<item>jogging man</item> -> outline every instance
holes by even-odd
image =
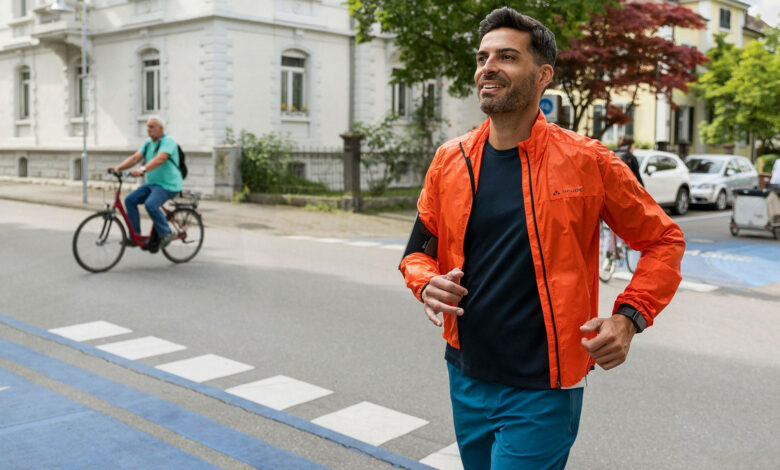
[[[143,203],[154,224],[154,229],[159,240],[159,247],[166,247],[175,236],[170,230],[164,214],[160,208],[166,201],[176,196],[182,189],[182,175],[179,169],[179,160],[178,145],[171,136],[164,134],[164,123],[161,118],[156,116],[149,119],[147,123],[147,129],[148,137],[139,150],[118,165],[108,168],[114,171],[119,171],[132,167],[138,163],[143,162],[141,166],[131,172],[133,177],[146,176],[146,182],[127,196],[125,202],[127,212],[132,228],[136,233],[140,233],[140,218],[137,206]],[[154,253],[158,247],[157,243],[151,242],[146,247]]]
[[[680,281],[680,263],[684,250],[683,233],[639,184],[627,166],[599,142],[546,123],[538,103],[552,77],[557,52],[553,32],[537,21],[506,7],[491,12],[480,24],[475,81],[482,111],[490,117],[478,128],[441,146],[429,168],[418,204],[419,213],[400,267],[409,288],[422,303],[429,320],[444,330],[455,430],[465,470],[564,468],[578,429],[585,377],[595,363],[608,370],[624,362],[634,333],[644,330],[670,301]],[[642,252],[632,281],[616,299],[611,318],[598,318],[598,234],[602,218],[634,249]]]

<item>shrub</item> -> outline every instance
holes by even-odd
[[[229,128],[226,137],[226,143],[242,146],[242,156],[240,164],[241,175],[245,186],[249,192],[278,193],[318,193],[327,192],[327,188],[323,184],[306,180],[294,174],[290,159],[290,154],[294,147],[294,143],[285,136],[275,133],[270,133],[257,137],[252,132],[242,131],[237,139]]]

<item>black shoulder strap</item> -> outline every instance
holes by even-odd
[[[459,143],[460,149],[464,158],[466,162],[469,174],[472,191],[472,196],[475,197],[476,193],[476,188],[474,175],[472,165],[470,159],[466,154],[464,149],[462,143]]]

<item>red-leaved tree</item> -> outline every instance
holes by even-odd
[[[665,27],[677,27],[700,30],[706,25],[699,15],[688,8],[670,2],[633,2],[621,1],[617,7],[608,7],[603,15],[595,15],[582,26],[583,37],[571,40],[571,47],[559,53],[556,66],[556,81],[569,100],[574,112],[572,128],[578,129],[590,106],[597,100],[604,100],[606,112],[600,117],[603,124],[599,132],[592,132],[594,138],[600,138],[611,126],[629,124],[640,90],[665,95],[673,108],[677,108],[672,99],[672,93],[675,89],[688,92],[688,83],[696,80],[694,73],[696,66],[707,62],[707,58],[693,47],[681,45],[658,34]],[[626,106],[623,110],[612,103],[617,94],[623,95]]]

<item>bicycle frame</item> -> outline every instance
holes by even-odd
[[[123,219],[131,240],[136,245],[142,247],[151,236],[155,226],[152,226],[149,235],[143,235],[134,231],[128,215],[120,197],[122,184],[122,178],[120,174],[115,174],[118,179],[118,187],[115,194],[113,205],[109,206],[106,202],[106,209],[113,211],[118,209]],[[167,220],[172,220],[172,212],[163,206],[161,206]]]

